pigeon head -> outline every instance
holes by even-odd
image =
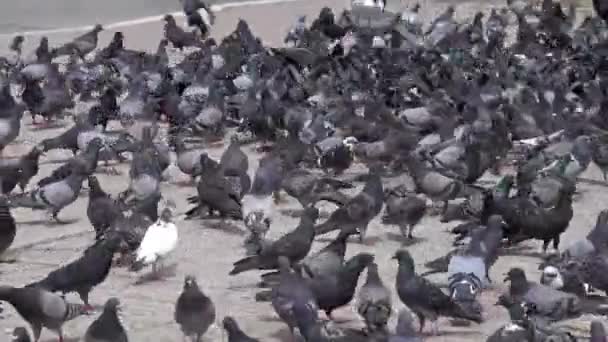
[[[606,340],[606,334],[605,329],[603,325],[600,321],[596,320],[593,320],[591,324],[590,332],[591,338],[590,337],[590,342],[605,342]]]
[[[223,326],[226,331],[230,333],[231,332],[239,331],[240,329],[238,325],[238,324],[234,318],[230,316],[225,316],[222,322],[222,324]]]
[[[487,225],[488,228],[493,229],[499,228],[502,229],[506,227],[506,223],[500,215],[491,215],[488,220]]]
[[[103,145],[103,143],[101,139],[99,138],[95,138],[91,140],[87,146],[87,150],[93,150],[101,148]]]
[[[103,26],[100,24],[96,24],[93,29],[94,32],[99,32],[103,31]]]
[[[160,220],[164,222],[171,222],[172,214],[172,212],[170,208],[164,208],[160,216]]]
[[[361,269],[368,266],[374,262],[374,255],[369,253],[359,253],[347,261],[345,265],[346,268],[361,268]]]
[[[400,266],[404,266],[409,268],[414,269],[414,260],[411,255],[408,251],[404,249],[400,249],[394,254],[393,259],[397,260]]]
[[[522,268],[511,268],[507,273],[505,277],[504,281],[513,281],[520,280],[527,281],[525,273]]]
[[[116,312],[120,311],[120,302],[118,298],[113,297],[109,299],[108,299],[105,304],[104,307],[104,311],[111,312]]]
[[[184,280],[184,289],[194,288],[198,288],[198,285],[196,279],[193,275],[187,275]]]
[[[88,184],[90,188],[99,188],[100,186],[100,184],[96,176],[92,175],[91,175],[87,177]]]
[[[22,35],[18,35],[16,36],[15,36],[10,46],[10,49],[14,51],[19,51],[21,48],[21,46],[24,41],[24,37]]]
[[[553,266],[548,266],[543,269],[543,272],[541,276],[540,283],[551,287],[555,289],[560,290],[564,287],[564,281],[561,273],[557,267]]]
[[[172,15],[168,14],[164,16],[163,20],[168,24],[174,24],[176,23],[174,17]]]
[[[30,341],[29,333],[25,327],[15,327],[12,333],[11,340],[11,341],[20,342]]]

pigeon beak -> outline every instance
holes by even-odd
[[[509,274],[505,275],[505,277],[503,281],[504,282],[510,281],[511,279],[509,275],[507,275]]]

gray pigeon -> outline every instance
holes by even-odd
[[[259,340],[254,338],[250,337],[246,334],[242,330],[235,319],[227,315],[223,320],[223,326],[227,333],[228,337],[228,342],[259,342]]]
[[[86,310],[83,305],[67,303],[61,296],[36,287],[17,288],[8,286],[0,286],[0,300],[8,302],[14,307],[23,319],[27,321],[30,325],[34,335],[34,341],[38,341],[43,327],[53,331],[59,336],[59,341],[63,342],[63,332],[62,327],[64,323],[86,313]]]
[[[201,174],[201,166],[200,161],[201,155],[205,153],[204,150],[195,148],[196,149],[187,149],[185,143],[180,138],[175,144],[175,151],[177,155],[177,159],[176,163],[179,169],[184,173],[188,175],[193,178]]]
[[[10,89],[10,81],[2,80],[2,86],[0,90],[0,155],[5,147],[16,139],[20,133],[21,121],[25,108],[22,104],[17,104],[12,95]]]
[[[290,266],[289,261],[286,257],[279,257],[278,261],[279,265],[279,271],[281,272],[279,284],[271,290],[271,300],[273,308],[278,315],[287,325],[293,335],[295,328],[301,326],[294,310],[295,305],[301,308],[308,307],[307,312],[316,313],[319,309],[312,291],[304,281],[301,276],[293,272]]]
[[[361,241],[365,239],[367,227],[372,219],[378,215],[382,208],[383,204],[383,188],[381,178],[375,171],[370,170],[369,177],[362,191],[343,206],[335,210],[325,222],[315,227],[315,235],[322,235],[335,230],[339,230],[354,233],[358,233]]]
[[[422,339],[418,335],[414,327],[414,317],[408,309],[402,309],[399,314],[395,331],[395,335],[389,337],[388,342],[422,342]]]
[[[84,337],[84,342],[128,342],[128,338],[125,330],[118,316],[118,312],[120,311],[120,301],[116,298],[111,298],[106,301],[102,314],[88,327]]]
[[[439,316],[446,316],[465,319],[480,323],[482,318],[479,312],[469,312],[463,308],[449,296],[442,292],[439,287],[420,276],[415,273],[415,267],[413,258],[408,251],[402,249],[396,252],[393,258],[398,260],[399,266],[396,282],[396,288],[400,299],[405,304],[418,316],[420,323],[420,332],[424,327],[425,322],[428,317],[433,323],[433,332],[438,333],[436,322]]]
[[[382,218],[382,222],[385,224],[394,224],[398,226],[403,237],[407,237],[409,239],[413,239],[413,232],[414,228],[424,216],[426,212],[426,200],[419,197],[398,191],[398,189],[392,189],[385,198],[386,207],[384,216]]]
[[[508,297],[515,303],[524,302],[534,307],[535,315],[551,321],[557,321],[577,316],[581,313],[581,302],[577,296],[560,291],[544,285],[535,283],[527,280],[525,272],[519,268],[512,268],[508,273],[504,281],[510,281]]]
[[[11,339],[12,342],[31,342],[31,340],[28,332],[26,328],[24,327],[16,327],[13,331]]]
[[[192,342],[198,342],[202,341],[202,337],[214,322],[216,316],[215,307],[211,299],[204,294],[200,289],[194,276],[185,276],[183,290],[178,299],[176,304],[174,317],[176,322],[180,325],[181,329],[185,336],[190,338]]]
[[[61,222],[58,218],[58,214],[62,209],[75,201],[78,197],[84,180],[87,176],[84,170],[75,165],[70,175],[66,178],[43,186],[35,189],[30,192],[16,195],[9,198],[10,205],[14,207],[23,207],[40,210],[44,209],[50,212],[54,220]]]
[[[372,263],[367,266],[367,280],[359,290],[357,302],[357,310],[364,320],[368,331],[372,332],[385,329],[392,312],[392,303],[390,291],[383,283],[378,272],[378,264]]]

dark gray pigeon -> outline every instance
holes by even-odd
[[[242,330],[235,319],[227,315],[223,320],[223,326],[227,333],[228,337],[228,342],[259,342],[259,340],[254,338],[250,337],[246,334]]]
[[[18,184],[22,192],[24,192],[31,179],[39,172],[39,158],[43,153],[42,149],[35,145],[29,152],[17,159],[0,159],[0,176],[1,192],[4,194],[9,194]]]
[[[51,53],[54,57],[75,53],[84,60],[85,56],[92,52],[97,47],[98,39],[98,35],[103,29],[102,25],[97,24],[92,30],[76,38],[72,41],[64,45],[52,50]]]
[[[257,269],[274,269],[278,268],[278,259],[280,256],[287,257],[290,262],[297,262],[303,259],[309,252],[314,239],[314,224],[319,214],[318,209],[311,207],[304,210],[301,217],[299,225],[292,231],[277,240],[265,249],[258,255],[247,257],[234,263],[234,267],[229,274],[234,275],[247,271]]]
[[[415,273],[415,265],[413,259],[408,251],[401,249],[395,253],[394,259],[397,259],[399,266],[396,282],[397,293],[404,304],[408,306],[418,317],[420,322],[420,331],[423,330],[426,319],[429,318],[433,323],[433,331],[436,335],[438,331],[436,324],[438,317],[445,316],[469,320],[480,323],[482,318],[479,312],[468,312],[461,307],[449,296],[442,292],[439,287],[420,276]]]
[[[6,198],[4,197],[0,197],[0,257],[5,253],[15,240],[16,234],[16,224],[14,219],[12,215]]]
[[[64,323],[86,313],[83,305],[73,304],[69,303],[62,297],[40,288],[31,287],[29,288],[19,288],[7,286],[0,286],[0,300],[8,302],[15,308],[21,317],[29,323],[34,335],[34,341],[38,341],[43,327],[53,331],[59,336],[59,341],[63,342],[63,332],[62,327]]]
[[[366,237],[367,227],[372,219],[378,215],[382,208],[383,204],[383,188],[380,176],[371,170],[368,179],[362,191],[343,206],[335,210],[325,222],[315,227],[315,234],[319,236],[338,229],[348,232],[358,233],[361,241]]]
[[[97,177],[93,176],[88,176],[89,198],[87,208],[87,216],[95,231],[97,239],[101,237],[108,228],[110,228],[115,221],[122,218],[123,216],[120,203],[114,199],[102,189]]]
[[[577,296],[554,289],[548,286],[532,282],[527,280],[525,272],[519,268],[512,268],[506,276],[505,281],[510,281],[509,291],[507,296],[515,303],[524,302],[534,307],[535,315],[551,321],[557,321],[577,316],[581,314],[581,304],[580,300]]]
[[[373,332],[386,329],[389,320],[392,313],[392,303],[390,291],[383,283],[378,272],[378,264],[372,263],[367,266],[367,280],[359,290],[357,297],[357,310],[359,314],[364,320],[368,331]]]
[[[102,314],[88,327],[84,337],[84,342],[128,342],[128,339],[126,331],[122,324],[118,315],[121,309],[120,306],[120,301],[116,298],[110,298],[105,303]]]
[[[16,327],[13,331],[11,338],[11,342],[31,342],[30,336],[26,328],[24,327]]]
[[[6,80],[2,80],[2,85],[0,91],[0,156],[5,147],[16,139],[20,133],[21,121],[25,108],[22,104],[18,104],[13,97],[10,90],[10,83]]]
[[[176,304],[174,317],[176,322],[180,325],[181,329],[185,336],[190,338],[192,342],[201,342],[203,336],[214,322],[216,316],[215,307],[211,299],[202,292],[199,287],[194,276],[186,276],[184,282],[183,290],[178,299]]]

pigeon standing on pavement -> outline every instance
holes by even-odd
[[[392,303],[390,291],[383,283],[378,272],[378,265],[372,262],[367,268],[367,280],[358,292],[357,306],[357,310],[364,320],[368,331],[373,332],[380,330],[384,330],[392,313]]]
[[[369,177],[362,191],[347,203],[334,211],[326,221],[315,227],[315,235],[322,235],[332,231],[340,229],[341,231],[354,232],[358,233],[361,241],[365,239],[368,225],[371,220],[378,215],[382,208],[383,204],[383,188],[381,178],[376,172],[370,171]]]
[[[175,308],[174,319],[179,324],[184,336],[190,338],[192,342],[201,342],[203,336],[214,322],[216,316],[215,307],[211,299],[202,292],[199,287],[194,276],[188,275],[185,278],[182,292],[178,298]]]
[[[114,255],[118,250],[121,245],[122,240],[119,236],[115,235],[105,239],[96,241],[94,245],[86,249],[78,259],[49,273],[44,279],[27,285],[27,287],[38,287],[54,292],[59,291],[63,293],[77,292],[85,305],[85,309],[92,310],[92,307],[89,302],[89,292],[96,286],[102,283],[107,277],[110,271]]]
[[[14,241],[17,233],[16,228],[16,224],[14,219],[10,211],[6,197],[0,197],[0,256],[5,253]]]
[[[122,324],[118,315],[121,309],[120,306],[120,301],[116,298],[110,298],[105,303],[102,314],[89,326],[84,336],[84,342],[128,342],[128,339],[126,331]]]
[[[178,240],[178,230],[176,225],[172,221],[172,214],[170,208],[165,208],[162,212],[160,218],[148,228],[136,252],[136,259],[132,266],[132,271],[137,271],[148,265],[152,264],[152,271],[155,276],[160,276],[158,267],[162,267],[162,263],[177,246]]]
[[[46,328],[55,332],[59,337],[60,342],[64,341],[62,327],[64,323],[73,319],[86,313],[86,311],[82,305],[68,303],[64,298],[41,288],[31,287],[19,288],[7,286],[0,286],[0,300],[8,302],[15,308],[21,317],[29,323],[34,335],[34,341],[38,341],[42,332],[42,328]]]
[[[102,189],[98,179],[94,176],[88,176],[89,194],[89,199],[87,207],[87,216],[96,233],[96,239],[100,239],[109,227],[117,220],[123,217],[120,204]]]
[[[61,180],[44,185],[35,189],[30,192],[17,195],[10,197],[9,202],[12,207],[23,207],[42,210],[45,209],[51,213],[51,218],[58,222],[61,222],[58,217],[59,212],[65,207],[76,201],[80,192],[83,182],[86,177],[86,171],[79,166],[73,166],[69,176]]]
[[[18,184],[22,192],[24,192],[31,179],[38,174],[39,168],[39,157],[43,154],[43,150],[39,147],[35,145],[29,152],[17,159],[0,159],[0,178],[1,192],[4,194],[9,194]]]
[[[479,323],[483,320],[478,312],[468,312],[458,305],[452,298],[441,291],[441,289],[424,278],[416,274],[415,269],[414,260],[408,251],[401,249],[395,253],[394,259],[397,259],[399,264],[396,282],[396,288],[400,299],[406,305],[418,316],[420,324],[420,332],[424,327],[427,318],[431,320],[433,324],[433,331],[435,334],[439,331],[436,325],[437,319],[441,316],[445,316],[469,320]]]
[[[318,210],[314,207],[308,207],[302,214],[299,225],[292,231],[282,237],[263,250],[260,254],[244,258],[234,263],[234,267],[229,274],[234,275],[247,271],[257,269],[278,269],[278,260],[280,256],[287,257],[290,262],[296,262],[302,260],[309,252],[314,239],[314,223],[319,214]]]
[[[25,108],[22,104],[17,103],[11,94],[10,83],[6,80],[2,80],[2,85],[0,91],[0,157],[4,149],[7,145],[11,143],[19,136],[21,124],[21,119],[23,115]]]
[[[502,295],[501,298],[509,298],[513,303],[524,302],[533,306],[535,310],[534,314],[544,319],[552,321],[557,321],[577,316],[581,313],[581,302],[577,296],[557,290],[551,287],[542,284],[538,284],[527,280],[525,272],[519,268],[512,268],[505,277],[505,281],[510,281],[509,291],[507,295]]]

